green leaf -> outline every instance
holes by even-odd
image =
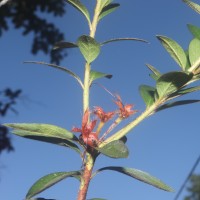
[[[183,0],[183,2],[184,2],[195,11],[200,14],[200,5],[197,4],[189,0]]]
[[[171,56],[178,64],[184,71],[187,65],[187,58],[184,51],[180,45],[175,41],[170,38],[169,38],[165,36],[157,35],[157,37],[161,43]]]
[[[196,38],[195,38],[190,42],[189,47],[189,57],[191,65],[195,64],[195,63],[200,57],[200,40]]]
[[[188,88],[180,90],[179,90],[178,94],[183,95],[183,94],[187,94],[192,92],[199,91],[200,90],[200,86],[197,86]]]
[[[61,42],[58,42],[54,45],[53,50],[56,50],[66,48],[74,48],[78,47],[77,44],[69,42],[63,41],[59,41]]]
[[[56,138],[69,140],[78,141],[78,138],[71,132],[65,129],[54,125],[49,124],[45,124],[27,123],[12,123],[10,124],[3,124],[6,126],[14,129],[14,131],[16,131],[26,134],[36,136],[52,137]]]
[[[111,79],[112,77],[112,75],[111,74],[107,74],[99,72],[92,70],[90,72],[90,85],[94,80],[105,77],[106,78]]]
[[[156,92],[155,88],[152,87],[147,85],[141,85],[139,88],[140,94],[142,97],[146,105],[146,107],[148,107],[152,105],[155,101],[155,90]]]
[[[151,185],[157,188],[167,191],[172,192],[173,190],[173,189],[164,183],[160,180],[153,176],[147,173],[137,169],[131,168],[120,167],[114,166],[108,166],[110,167],[105,167],[98,170],[94,175],[102,171],[108,170],[112,170],[129,176],[133,178],[143,182]]]
[[[187,25],[189,30],[195,38],[196,38],[200,39],[200,28],[191,24],[189,24]]]
[[[183,72],[171,72],[164,74],[157,80],[156,87],[159,98],[161,98],[169,95],[175,92],[180,89],[188,82],[192,79],[192,75],[189,75]]]
[[[149,64],[146,64],[146,66],[154,73],[150,75],[153,79],[157,81],[161,75],[161,74],[156,68]]]
[[[95,60],[98,56],[100,52],[100,44],[93,38],[89,36],[83,35],[80,37],[79,38],[77,42],[79,48],[82,54],[87,62],[90,63]]]
[[[200,100],[182,100],[180,101],[179,101],[167,103],[159,107],[156,111],[159,111],[170,108],[177,106],[185,105],[193,103],[199,103],[200,101]]]
[[[66,2],[70,4],[83,14],[86,18],[88,22],[89,26],[91,24],[90,17],[90,15],[86,7],[78,0],[65,0]]]
[[[51,67],[65,72],[72,76],[74,78],[75,78],[82,88],[84,87],[82,82],[79,76],[74,73],[70,70],[64,67],[59,66],[55,64],[46,63],[44,62],[30,61],[26,61],[23,63],[34,64],[39,64]]]
[[[128,149],[122,140],[115,140],[107,144],[101,148],[97,148],[98,151],[107,156],[113,158],[124,158],[128,157],[129,153]]]
[[[121,4],[116,3],[113,3],[109,4],[104,7],[103,8],[98,18],[98,21],[102,19],[102,18],[115,11],[120,5]]]
[[[68,177],[73,177],[79,180],[80,180],[81,172],[79,171],[73,171],[71,172],[57,172],[49,174],[41,178],[36,182],[34,184],[29,190],[26,196],[28,199],[40,193],[50,187],[54,185],[64,179]]]
[[[148,43],[147,41],[139,38],[112,38],[114,39],[110,39],[101,43],[101,45],[103,45],[114,42],[125,41],[138,41]]]

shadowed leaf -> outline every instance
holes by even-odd
[[[28,199],[38,194],[52,186],[64,179],[68,177],[73,177],[79,180],[80,180],[81,171],[73,171],[71,172],[57,172],[49,174],[41,178],[36,182],[34,184],[29,190],[26,196]]]
[[[187,65],[187,58],[184,51],[180,45],[175,41],[170,38],[169,38],[165,36],[157,35],[157,37],[161,43],[167,51],[171,56],[183,70],[184,71]]]
[[[107,144],[101,148],[97,148],[98,151],[107,156],[113,158],[124,158],[128,157],[129,153],[128,149],[122,140],[115,140]]]
[[[140,93],[147,107],[151,106],[154,102],[155,100],[155,90],[156,92],[155,88],[152,87],[147,85],[141,85],[139,88]]]
[[[70,4],[83,14],[86,18],[88,22],[89,26],[91,24],[90,19],[90,15],[87,9],[81,2],[82,1],[76,0],[65,0],[66,2]]]
[[[200,100],[182,100],[180,101],[179,101],[167,103],[158,108],[156,111],[160,111],[165,109],[177,106],[185,105],[193,103],[199,103],[200,101]]]
[[[90,63],[95,60],[98,56],[100,52],[100,44],[93,38],[89,36],[83,35],[80,37],[79,38],[77,42],[79,48],[82,54],[87,62]]]
[[[196,38],[200,39],[200,28],[194,25],[190,24],[187,25],[189,30],[195,38]]]
[[[113,12],[121,5],[117,3],[112,3],[107,5],[102,9],[102,10],[98,18],[98,20],[100,20],[104,17]]]
[[[133,178],[143,182],[151,185],[157,188],[167,191],[172,192],[173,190],[173,189],[155,177],[147,173],[140,170],[135,169],[133,168],[129,168],[113,166],[108,166],[110,167],[105,167],[100,169],[95,172],[93,176],[102,171],[109,170],[115,171],[129,176]]]
[[[163,74],[157,81],[156,86],[157,92],[160,98],[167,96],[180,89],[188,82],[192,79],[192,75],[189,75],[183,72],[168,72],[170,73]]]
[[[57,42],[53,47],[53,50],[61,49],[66,48],[74,48],[78,47],[77,44],[69,42],[63,41],[59,41],[61,42]]]

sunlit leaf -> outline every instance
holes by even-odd
[[[180,101],[179,101],[167,103],[159,107],[156,111],[159,111],[170,108],[177,106],[185,105],[195,103],[199,103],[200,101],[200,100],[182,100]]]
[[[154,80],[158,80],[158,79],[161,75],[161,74],[156,68],[149,64],[146,64],[146,66],[154,73],[150,75]]]
[[[100,44],[93,38],[89,36],[84,35],[80,37],[79,38],[77,42],[79,48],[82,54],[87,62],[90,63],[95,60],[98,56],[100,52]]]
[[[165,36],[157,35],[157,37],[161,43],[171,56],[178,64],[184,71],[187,65],[187,58],[184,51],[180,45],[175,41],[170,38],[169,38]]]
[[[188,28],[194,37],[200,39],[200,28],[194,25],[190,24],[186,25],[188,26]]]
[[[61,49],[66,48],[73,48],[78,47],[77,44],[71,42],[62,41],[55,43],[55,45],[53,46],[53,50]]]
[[[155,100],[155,90],[156,92],[155,88],[152,87],[147,85],[141,85],[139,88],[140,93],[147,107],[151,106],[154,102]]]
[[[103,73],[92,70],[90,72],[90,85],[94,80],[105,77],[106,78],[111,79],[112,77],[112,75],[110,74]]]
[[[191,65],[193,65],[200,57],[200,40],[196,38],[195,38],[190,42],[189,47],[189,57]]]
[[[14,131],[18,131],[18,136],[21,132],[22,136],[24,134],[35,136],[52,137],[62,139],[78,141],[78,138],[71,132],[65,129],[54,125],[49,124],[45,124],[27,123],[12,123],[10,124],[3,124],[6,126],[14,129]]]
[[[86,18],[89,24],[91,24],[90,19],[90,15],[87,9],[81,2],[82,1],[76,0],[65,0],[66,2],[70,4],[82,13]]]
[[[110,39],[105,41],[100,44],[103,45],[114,42],[125,41],[138,41],[148,43],[147,41],[139,38],[112,38],[114,39]]]
[[[184,2],[195,11],[200,14],[200,5],[197,4],[189,0],[183,0],[183,2]]]
[[[159,96],[159,98],[161,98],[168,95],[173,94],[171,93],[175,92],[180,89],[188,82],[192,79],[192,75],[189,75],[183,72],[168,72],[170,73],[163,74],[157,81],[156,86],[157,92]]]
[[[194,86],[196,87],[192,87],[180,90],[179,91],[178,93],[182,95],[185,94],[191,93],[192,92],[199,91],[200,90],[200,86]]]
[[[104,17],[113,12],[121,5],[117,3],[112,3],[107,5],[102,9],[102,10],[98,18],[98,20],[100,20]]]
[[[103,146],[102,148],[98,148],[97,150],[103,154],[109,157],[114,158],[124,158],[128,157],[129,153],[128,149],[122,140],[115,140]]]
[[[59,182],[68,177],[73,177],[79,180],[80,180],[81,171],[73,171],[71,172],[57,172],[49,174],[41,178],[36,182],[34,184],[29,190],[26,196],[27,200],[28,199],[38,194],[52,186]]]
[[[151,185],[157,188],[167,191],[172,192],[173,190],[173,189],[164,183],[160,180],[153,176],[143,171],[137,169],[131,168],[120,167],[114,166],[108,166],[110,167],[105,167],[98,170],[97,171],[94,175],[102,171],[109,170],[115,171],[129,176],[133,178],[143,182]]]
[[[80,78],[80,77],[70,70],[64,67],[59,66],[59,65],[42,62],[34,61],[26,61],[23,63],[34,64],[39,64],[51,67],[65,72],[72,76],[72,77],[76,79],[76,80],[80,85],[83,89],[83,84]]]

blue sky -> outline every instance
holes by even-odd
[[[154,35],[165,35],[175,40],[186,49],[192,37],[187,28],[188,23],[200,26],[200,16],[193,11],[180,1],[162,1],[157,0],[149,1],[139,1],[117,0],[122,5],[117,11],[104,19],[98,26],[96,38],[100,42],[111,38],[122,37],[136,37],[148,40],[150,44],[135,42],[122,42],[110,44],[103,47],[100,56],[92,65],[93,69],[107,73],[113,74],[113,78],[109,80],[103,79],[98,81],[111,91],[119,93],[125,103],[133,103],[140,114],[145,107],[138,91],[139,84],[148,84],[153,86],[154,82],[150,79],[148,70],[144,63],[150,63],[163,72],[180,70],[179,68],[160,44]],[[73,79],[64,73],[40,65],[22,64],[23,61],[31,60],[49,62],[49,58],[41,53],[35,56],[30,53],[31,36],[23,37],[20,30],[14,30],[12,26],[0,39],[1,76],[0,83],[1,89],[8,87],[15,89],[22,88],[23,94],[16,108],[19,112],[19,116],[10,112],[3,122],[50,123],[70,130],[74,125],[80,127],[82,111],[82,95],[80,87]],[[176,190],[180,187],[199,154],[199,103],[187,106],[174,108],[160,112],[144,121],[128,134],[128,145],[130,152],[129,158],[114,160],[101,155],[95,166],[95,169],[110,165],[136,168],[147,172],[159,178]],[[15,153],[3,153],[0,158],[0,162],[3,167],[0,171],[0,198],[6,200],[22,200],[31,185],[42,176],[53,172],[78,170],[81,165],[80,158],[73,151],[54,145],[28,140],[12,135],[12,139],[15,149]],[[138,181],[114,172],[104,172],[95,177],[88,192],[88,198],[99,197],[111,200],[134,199],[141,200],[152,199],[173,200],[177,193],[170,193],[159,190]],[[87,24],[85,18],[69,5],[65,17],[55,19],[51,16],[42,16],[56,23],[65,34],[66,40],[74,42],[81,34],[88,34]],[[41,197],[63,200],[68,199],[76,199],[79,183],[73,179],[67,179],[40,194]],[[91,91],[91,107],[98,105],[110,110],[114,109],[112,97],[98,86],[94,86]],[[73,70],[82,77],[84,61],[77,48],[68,51],[68,56],[62,61],[61,65]],[[198,99],[200,94],[195,93],[185,97],[185,99]],[[91,8],[91,1],[85,0],[83,2]],[[200,165],[195,172],[200,172]]]

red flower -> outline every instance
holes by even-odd
[[[86,145],[92,146],[92,147],[97,145],[98,141],[98,135],[97,137],[96,132],[92,132],[94,128],[96,125],[97,120],[94,120],[88,123],[89,117],[89,110],[87,109],[84,114],[82,120],[82,128],[75,128],[77,127],[72,128],[72,131],[75,132],[80,132],[81,134],[80,138],[81,138]]]
[[[119,117],[123,119],[127,118],[131,115],[135,114],[137,111],[138,110],[132,110],[133,106],[133,104],[128,104],[124,105],[122,102],[121,98],[118,94],[116,97],[117,97],[117,101],[114,101],[117,105],[119,108]]]
[[[109,120],[114,116],[115,112],[104,112],[102,108],[97,106],[96,105],[94,112],[95,116],[96,114],[100,120],[100,121],[105,123]]]

